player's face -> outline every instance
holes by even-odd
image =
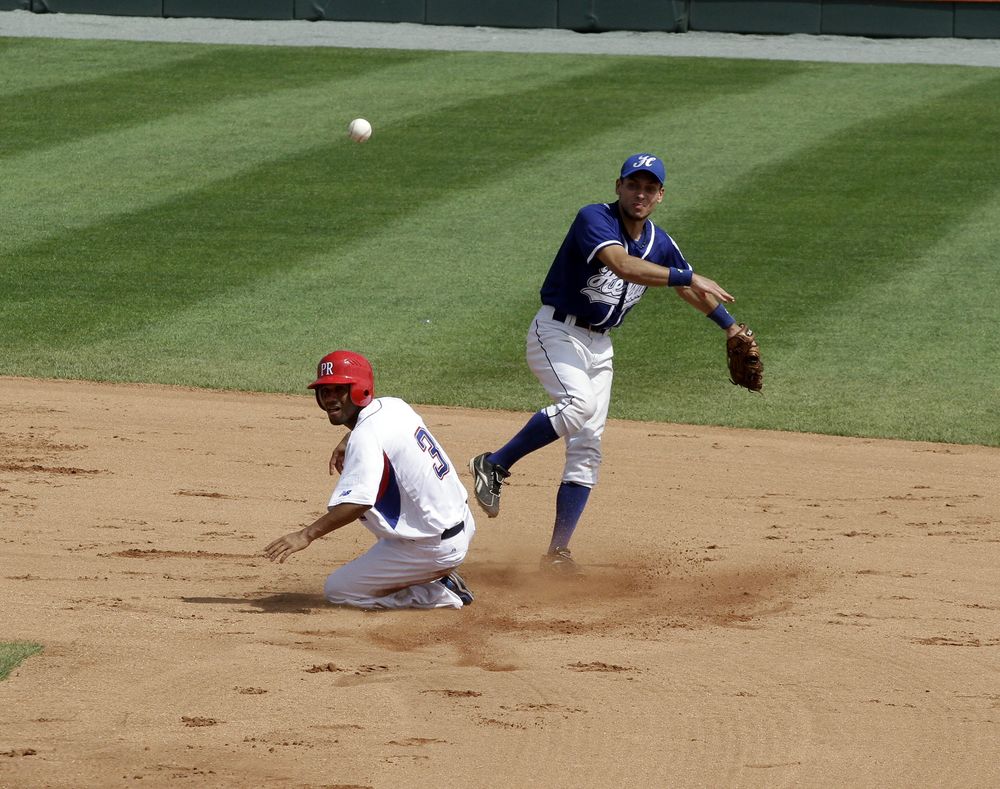
[[[347,425],[353,427],[357,420],[357,416],[360,408],[354,404],[350,397],[350,384],[334,384],[332,385],[322,385],[317,388],[319,402],[321,406],[327,413],[330,422],[335,425]]]
[[[616,182],[616,192],[618,196],[621,209],[628,218],[635,220],[645,220],[652,212],[656,205],[662,201],[663,195],[663,188],[661,183],[651,174],[640,171]]]

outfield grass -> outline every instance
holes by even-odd
[[[4,335],[0,374],[301,392],[317,358],[336,346],[361,350],[376,364],[379,390],[418,402],[531,411],[545,399],[523,361],[523,339],[545,271],[579,205],[611,199],[617,166],[629,154],[652,149],[668,161],[667,196],[656,216],[696,267],[738,296],[733,313],[757,329],[766,357],[765,397],[752,397],[727,383],[721,332],[671,294],[651,291],[616,336],[615,417],[1000,445],[999,365],[992,334],[1000,228],[1000,71],[968,67],[255,47],[0,39],[0,260],[0,322]],[[364,146],[346,139],[346,124],[356,115],[371,119],[376,133]]]
[[[0,642],[0,681],[4,680],[19,664],[29,657],[42,651],[42,645],[22,641],[8,642]]]

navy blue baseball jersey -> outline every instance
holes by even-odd
[[[540,292],[542,303],[572,315],[596,327],[609,328],[620,326],[626,314],[638,303],[647,286],[626,282],[601,263],[597,255],[602,248],[612,244],[623,246],[630,255],[662,266],[686,270],[691,269],[671,236],[647,219],[638,242],[631,239],[623,227],[617,203],[585,205],[578,213],[554,259]]]

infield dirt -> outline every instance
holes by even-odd
[[[496,521],[481,517],[464,572],[477,601],[461,611],[364,612],[325,605],[320,592],[327,572],[366,549],[372,537],[355,523],[275,567],[260,556],[265,543],[321,514],[332,485],[326,460],[342,429],[331,427],[308,394],[300,397],[0,378],[0,639],[37,641],[45,647],[0,683],[0,787],[163,786],[429,787],[796,786],[994,786],[1000,759],[1000,492],[996,483],[1000,449],[616,421],[609,423],[602,477],[572,547],[588,574],[582,581],[552,583],[538,575],[538,557],[547,545],[562,448],[548,447],[518,464]],[[418,407],[462,474],[468,456],[499,443],[524,422],[524,414]]]

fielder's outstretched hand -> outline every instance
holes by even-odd
[[[708,278],[697,274],[693,274],[690,288],[702,294],[707,294],[713,296],[721,302],[730,303],[734,302],[735,298],[714,281]]]
[[[271,543],[264,549],[265,556],[273,562],[283,563],[289,556],[308,547],[311,542],[304,534],[302,530],[285,535]]]

